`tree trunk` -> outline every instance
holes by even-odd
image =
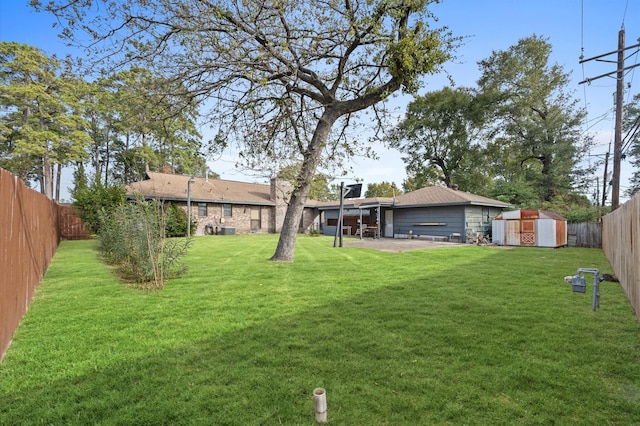
[[[60,196],[61,188],[60,190],[61,182],[62,166],[59,162],[56,166],[57,170],[56,169],[56,174],[55,195],[55,199],[54,199],[58,204],[60,201]]]
[[[544,187],[543,189],[544,193],[543,196],[545,201],[550,202],[553,200],[555,191],[554,184],[555,184],[553,175],[552,158],[550,155],[543,155],[542,158],[543,170],[542,168],[543,182]]]
[[[95,171],[95,175],[98,180],[100,179],[102,171],[100,165],[100,151],[99,147],[101,139],[98,132],[97,127],[95,116],[92,119],[92,124],[94,144],[94,153],[93,164]]]
[[[42,192],[45,196],[51,200],[53,200],[53,166],[50,162],[48,157],[45,153],[42,160],[43,164],[42,165],[41,188]]]
[[[337,111],[326,110],[320,119],[308,148],[304,154],[303,163],[295,183],[287,209],[276,250],[270,260],[274,261],[293,262],[295,244],[300,222],[305,204],[310,190],[311,184],[321,157],[322,151],[327,139],[332,126],[340,115]]]
[[[104,166],[104,179],[103,181],[105,186],[108,185],[109,181],[108,177],[109,173],[110,163],[110,127],[107,127],[105,138],[105,148],[104,157],[102,163],[103,168]]]
[[[40,187],[40,193],[45,194],[46,194],[45,175],[45,170],[44,159],[44,155],[42,163],[39,168],[38,179]]]

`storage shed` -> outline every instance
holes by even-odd
[[[553,212],[538,210],[522,210],[506,211],[498,214],[492,222],[492,241],[498,245],[521,246],[554,247],[567,246],[567,230],[566,219],[558,214]]]

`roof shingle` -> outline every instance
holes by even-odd
[[[217,179],[194,178],[195,182],[191,184],[191,201],[196,202],[201,201],[238,204],[271,205],[276,205],[271,198],[270,185],[266,184],[251,183]],[[190,177],[185,175],[147,172],[144,180],[132,183],[126,186],[127,196],[133,196],[139,192],[146,197],[167,200],[186,200],[188,183]]]

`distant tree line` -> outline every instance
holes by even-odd
[[[490,57],[479,62],[481,74],[476,87],[445,88],[418,96],[408,105],[405,117],[389,134],[388,142],[403,153],[408,177],[403,183],[403,189],[407,191],[438,184],[486,196],[510,203],[516,207],[555,210],[575,220],[597,220],[602,212],[584,195],[588,177],[593,171],[580,164],[592,143],[592,138],[580,128],[586,113],[568,91],[569,78],[560,65],[550,62],[551,46],[545,38],[532,36],[520,40],[506,50],[494,52]]]
[[[50,57],[38,48],[13,42],[0,42],[0,166],[12,172],[26,182],[38,182],[41,192],[59,202],[61,172],[64,167],[73,166],[79,171],[90,170],[95,180],[105,185],[112,183],[122,184],[141,179],[148,170],[173,172],[203,176],[207,169],[201,138],[196,127],[199,106],[190,99],[179,95],[182,91],[176,82],[154,74],[147,69],[136,67],[89,81],[76,74],[71,59],[59,60],[55,55]]]
[[[449,87],[419,95],[408,105],[404,119],[387,133],[387,142],[402,153],[408,175],[400,190],[394,182],[369,183],[366,196],[391,196],[430,185],[441,184],[508,202],[517,207],[553,209],[565,214],[588,218],[601,214],[584,195],[588,177],[592,171],[580,165],[593,140],[580,127],[585,115],[568,89],[568,75],[559,64],[550,63],[551,46],[544,37],[530,36],[478,63],[481,73],[476,87]],[[202,176],[207,172],[205,152],[228,145],[224,135],[219,132],[212,143],[204,145],[196,126],[201,106],[185,76],[169,76],[138,65],[90,79],[81,78],[70,58],[59,59],[31,46],[10,42],[0,42],[0,166],[11,171],[27,182],[37,182],[42,192],[54,200],[59,200],[62,168],[75,166],[74,194],[91,199],[86,192],[141,179],[147,170],[172,172]],[[314,131],[301,121],[288,123],[279,137],[277,126],[267,131],[247,128],[247,142],[242,156],[258,168],[262,158],[279,158],[290,147],[304,148],[301,131],[308,136]],[[639,94],[625,109],[625,154],[633,166],[640,168],[640,138],[638,128],[640,119]],[[309,196],[321,200],[337,199],[336,189],[329,186],[330,176],[315,172],[307,184]],[[324,146],[328,156],[313,166],[330,164],[332,159],[340,163],[354,154],[342,138],[346,135],[346,123],[339,137]],[[300,161],[278,171],[278,175],[295,181],[308,174],[309,164]],[[627,195],[634,195],[640,188],[640,172],[635,171]],[[278,138],[288,139],[278,149],[271,143]],[[238,102],[245,114],[252,107]],[[275,102],[277,106],[286,110],[291,105]],[[85,169],[93,176],[87,183]],[[454,39],[442,36],[447,44]]]

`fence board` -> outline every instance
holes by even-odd
[[[568,245],[571,246],[597,248],[602,248],[602,224],[599,222],[586,222],[584,223],[572,223],[567,225]]]
[[[640,225],[640,194],[636,194],[633,198],[611,213],[603,217],[603,250],[631,303],[639,320],[640,318],[640,243],[639,239]]]
[[[12,337],[29,305],[37,286],[45,272],[59,244],[59,222],[57,205],[45,196],[26,187],[24,183],[7,171],[0,169],[0,361],[3,359]]]
[[[67,205],[59,205],[60,235],[60,239],[67,240],[88,239],[91,235],[91,231],[87,228],[78,216],[75,207]]]

